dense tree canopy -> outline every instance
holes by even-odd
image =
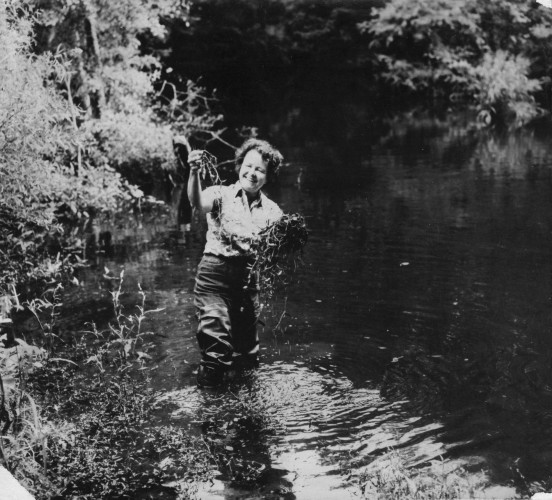
[[[0,17],[0,38],[3,48],[3,56],[0,60],[0,114],[3,118],[0,127],[0,171],[2,178],[0,205],[2,224],[0,235],[0,260],[4,272],[0,278],[0,287],[36,271],[41,264],[44,240],[49,233],[56,230],[56,211],[62,204],[74,213],[92,206],[108,210],[116,208],[119,199],[139,194],[106,164],[96,169],[83,161],[79,175],[75,175],[71,166],[81,148],[82,136],[76,125],[74,109],[60,93],[68,70],[63,58],[50,53],[34,56],[31,51],[32,39],[31,18],[20,11],[16,2],[10,2],[3,8],[8,15]]]
[[[543,77],[549,75],[548,53],[552,38],[552,13],[535,3],[516,0],[492,0],[485,2],[470,1],[426,0],[415,2],[404,0],[391,0],[371,19],[360,24],[360,30],[372,39],[371,44],[379,64],[379,71],[384,79],[415,94],[423,93],[455,102],[461,101],[474,102],[478,107],[481,117],[484,121],[511,119],[524,124],[543,112],[534,98],[543,88]]]
[[[153,37],[165,36],[161,21],[164,16],[187,16],[187,4],[173,2],[119,2],[115,4],[96,0],[23,2],[19,0],[4,0],[0,4],[0,38],[4,54],[0,61],[0,117],[0,171],[2,175],[0,206],[3,215],[0,236],[0,258],[4,271],[0,279],[0,288],[35,273],[42,260],[48,264],[46,252],[54,233],[58,234],[56,246],[67,238],[61,237],[60,214],[65,220],[86,221],[94,213],[113,212],[142,201],[143,193],[133,183],[148,184],[144,176],[176,168],[171,140],[174,133],[191,133],[198,130],[211,131],[219,118],[210,111],[209,99],[192,81],[180,92],[158,92],[162,84],[160,61],[142,50],[139,38],[143,34]]]
[[[201,89],[189,84],[178,94],[173,91],[164,93],[171,102],[161,102],[159,90],[162,85],[163,68],[158,58],[144,49],[140,38],[163,40],[167,33],[161,21],[168,18],[188,19],[188,3],[175,0],[137,2],[133,0],[114,3],[100,0],[60,1],[36,0],[35,5],[38,10],[37,45],[41,51],[70,51],[71,91],[73,98],[82,111],[81,121],[86,145],[102,155],[93,156],[94,163],[110,162],[131,177],[140,178],[141,174],[174,169],[174,161],[171,145],[171,136],[173,132],[190,133],[196,129],[209,130],[219,118],[211,115],[202,98]]]
[[[476,105],[483,123],[504,122],[525,123],[538,116],[548,107],[552,10],[544,8],[535,1],[515,0],[493,0],[482,2],[471,0],[454,0],[322,1],[305,0],[293,2],[282,0],[249,1],[199,0],[191,5],[189,20],[185,23],[175,19],[169,21],[169,44],[171,51],[166,61],[180,74],[202,75],[210,85],[224,89],[234,99],[249,104],[244,95],[251,96],[257,106],[276,83],[283,81],[295,86],[304,80],[307,73],[330,74],[349,72],[363,79],[365,88],[380,99],[394,99],[404,105],[421,102],[426,105],[463,106]]]

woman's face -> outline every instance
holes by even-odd
[[[239,182],[248,195],[256,195],[266,183],[267,179],[267,166],[260,153],[255,150],[251,150],[245,155],[239,171]]]

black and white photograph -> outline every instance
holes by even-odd
[[[552,0],[0,0],[0,500],[552,500]]]

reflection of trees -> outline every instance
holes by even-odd
[[[552,164],[550,153],[546,138],[539,137],[538,131],[529,131],[525,130],[502,135],[487,133],[479,143],[473,161],[470,166],[471,169],[479,169],[483,172],[506,174],[518,179],[528,178],[534,180],[541,178],[547,178],[551,175],[549,169]]]
[[[442,417],[447,423],[442,439],[465,444],[503,458],[492,464],[494,474],[512,476],[508,470],[517,456],[524,476],[535,478],[548,475],[543,471],[552,461],[545,452],[551,441],[549,429],[552,416],[552,350],[550,302],[552,266],[546,249],[550,247],[552,223],[548,158],[550,147],[535,131],[506,136],[447,133],[445,144],[438,144],[441,138],[436,130],[427,134],[406,131],[373,148],[366,168],[372,169],[372,182],[349,193],[344,189],[333,199],[327,195],[311,198],[313,236],[306,256],[312,267],[300,295],[324,298],[323,308],[315,308],[297,294],[288,303],[310,317],[313,329],[324,331],[325,338],[336,340],[331,362],[355,382],[364,383],[368,379],[381,383],[382,394],[393,400],[408,399],[418,411]],[[450,453],[463,453],[459,446],[453,445]]]
[[[410,207],[416,206],[420,213],[389,233],[390,240],[404,248],[412,248],[415,242],[423,242],[410,258],[414,264],[422,259],[428,260],[422,269],[413,269],[415,290],[402,280],[406,293],[401,303],[407,311],[417,311],[403,327],[411,332],[398,342],[396,352],[400,358],[385,374],[383,392],[394,397],[407,397],[423,408],[464,415],[469,410],[471,416],[462,423],[455,416],[453,425],[471,429],[471,439],[476,441],[500,436],[505,442],[490,447],[525,456],[520,464],[534,466],[529,449],[525,443],[541,431],[544,437],[552,416],[551,367],[552,341],[541,332],[550,332],[549,298],[551,269],[548,257],[543,251],[550,243],[550,219],[549,184],[541,177],[530,183],[523,181],[530,163],[545,161],[547,147],[531,134],[515,135],[501,138],[489,135],[480,140],[466,167],[479,164],[479,170],[443,180],[420,174],[407,186],[399,179],[401,199]],[[420,295],[419,290],[424,290],[426,308],[431,314],[425,317],[421,314]],[[464,224],[459,228],[455,222],[459,208],[464,212]],[[461,205],[455,199],[454,192],[461,193]],[[507,174],[499,177],[488,176],[493,172]],[[459,441],[457,428],[453,441]]]

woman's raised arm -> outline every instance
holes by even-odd
[[[191,170],[188,182],[187,191],[189,201],[193,208],[199,209],[204,213],[212,211],[215,198],[215,193],[211,190],[202,190],[200,174],[202,150],[194,150],[188,156],[188,161]]]

